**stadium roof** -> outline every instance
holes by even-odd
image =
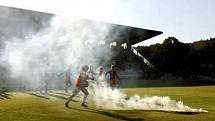
[[[8,7],[4,6],[0,6],[0,11],[8,14],[4,15],[4,13],[0,18],[0,27],[3,28],[11,28],[9,29],[11,32],[4,33],[4,30],[0,31],[0,35],[7,35],[7,33],[12,33],[14,34],[19,33],[16,35],[24,35],[26,31],[26,29],[32,30],[37,29],[43,26],[44,22],[41,21],[48,21],[54,14],[45,13],[29,10],[17,8]],[[94,27],[90,27],[95,29],[97,30],[92,30],[98,33],[104,32],[99,28],[102,27],[109,27],[112,29],[109,29],[108,35],[105,35],[105,41],[106,43],[110,43],[116,41],[122,43],[128,42],[131,46],[132,45],[151,38],[156,36],[162,34],[162,32],[153,30],[146,29],[134,27],[123,25],[116,24],[104,22],[94,21],[95,20],[80,19],[84,21],[87,26],[90,26],[97,25],[98,28]],[[26,20],[28,19],[33,19],[31,20]],[[28,22],[30,23],[25,23],[23,22]],[[10,11],[10,14],[7,12]],[[31,23],[33,24],[28,24]],[[18,29],[19,31],[16,30]]]
[[[128,42],[129,42],[130,45],[136,44],[143,41],[159,35],[163,33],[164,32],[159,31],[146,29],[134,27],[123,25],[109,23],[105,22],[101,22],[92,20],[84,20],[88,25],[91,24],[96,24],[101,26],[107,26],[111,28],[110,31],[109,36],[108,34],[105,40],[108,43],[114,42],[115,41],[123,43]],[[115,37],[112,36],[116,35],[115,36]],[[99,33],[99,28],[98,31]]]

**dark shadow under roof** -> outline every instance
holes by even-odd
[[[96,24],[97,25],[109,27],[111,28],[110,31],[109,36],[108,34],[105,40],[106,42],[110,43],[115,41],[119,42],[120,41],[122,43],[129,42],[130,45],[133,45],[143,41],[159,35],[163,33],[164,32],[159,31],[146,29],[134,27],[123,25],[114,24],[105,22],[101,22],[92,20],[88,20],[84,19],[83,21],[85,21],[89,26],[89,24],[94,25]],[[99,30],[98,31],[99,33]]]

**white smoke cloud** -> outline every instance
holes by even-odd
[[[99,79],[98,82],[103,83],[102,86],[97,84],[92,84],[90,89],[92,89],[91,92],[91,100],[93,100],[98,109],[99,108],[115,110],[150,110],[163,111],[182,112],[194,112],[198,113],[203,112],[208,112],[208,111],[201,109],[194,109],[188,106],[184,105],[182,101],[176,101],[167,96],[161,96],[163,97],[157,96],[146,96],[142,97],[137,94],[133,95],[135,96],[130,96],[130,97],[118,89],[116,89],[112,90],[108,85],[109,84],[105,84],[104,77],[103,79]]]
[[[89,21],[77,19],[78,18],[69,19],[57,16],[55,16],[51,21],[50,27],[48,27],[40,31],[35,34],[28,36],[23,39],[12,37],[9,41],[5,41],[5,48],[2,53],[1,58],[1,62],[6,62],[6,64],[0,66],[2,66],[10,69],[11,73],[11,77],[19,79],[27,80],[30,85],[34,87],[38,86],[40,81],[44,79],[44,73],[48,73],[48,77],[52,84],[56,83],[58,79],[57,75],[65,70],[67,66],[71,64],[73,69],[76,73],[80,71],[80,67],[86,64],[95,66],[101,66],[98,64],[102,64],[99,59],[108,60],[110,52],[108,48],[105,49],[101,47],[96,49],[92,47],[98,46],[98,41],[104,41],[108,35],[110,40],[111,36],[109,35],[111,28],[109,25],[105,25],[98,23],[93,23]],[[117,36],[117,33],[113,34]]]

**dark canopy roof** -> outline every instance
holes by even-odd
[[[110,32],[107,36],[105,40],[106,42],[110,43],[116,41],[122,43],[129,42],[127,43],[132,44],[130,45],[136,44],[143,41],[159,35],[163,33],[164,32],[159,31],[146,29],[134,27],[122,25],[115,24],[104,22],[100,22],[92,20],[83,20],[87,23],[86,24],[96,25],[95,24],[100,26],[103,27],[105,26],[110,28]],[[99,33],[99,28],[98,31]]]

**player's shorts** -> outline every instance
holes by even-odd
[[[80,80],[79,78],[76,82],[76,87],[79,87],[80,85]]]
[[[116,80],[110,80],[110,85],[112,86],[116,86]]]
[[[72,84],[71,80],[67,80],[66,82],[67,86],[69,83],[71,85]]]

